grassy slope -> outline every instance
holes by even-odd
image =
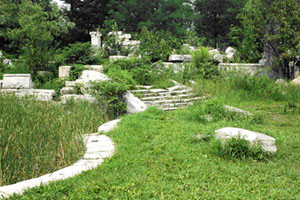
[[[84,102],[75,104],[71,103],[65,105],[27,100],[20,100],[12,96],[0,95],[0,184],[9,184],[41,175],[69,165],[80,158],[84,151],[84,146],[79,134],[95,132],[98,126],[107,120],[105,114],[95,106]]]
[[[247,118],[240,117],[228,118],[223,118],[214,113],[213,116],[217,118],[212,122],[203,122],[197,118],[198,107],[194,106],[184,110],[166,113],[155,109],[151,109],[144,113],[125,117],[117,129],[107,134],[115,141],[117,146],[115,155],[110,159],[105,161],[103,165],[94,170],[86,172],[74,178],[30,190],[23,196],[15,196],[11,199],[300,199],[299,181],[300,177],[300,148],[300,137],[299,133],[300,121],[300,112],[299,108],[286,109],[287,101],[275,102],[269,99],[245,98],[246,93],[232,92],[222,90],[221,84],[215,83],[211,87],[205,86],[209,90],[210,94],[220,96],[218,102],[234,105],[258,114],[264,118],[263,123]],[[274,156],[264,161],[259,161],[249,158],[243,160],[223,158],[217,155],[212,142],[195,139],[195,134],[212,134],[214,130],[227,126],[238,127],[265,133],[276,138],[276,144],[279,152]]]

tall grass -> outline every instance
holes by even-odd
[[[104,122],[107,118],[103,112],[96,107],[98,106],[85,103],[70,103],[66,105],[61,105],[50,103],[40,102],[23,99],[23,101],[13,96],[9,96],[0,94],[0,185],[11,184],[20,181],[39,176],[41,175],[69,165],[80,158],[83,154],[85,148],[81,137],[81,134],[94,132],[100,124]]]

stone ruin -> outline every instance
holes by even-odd
[[[5,93],[12,93],[16,95],[18,97],[32,97],[36,99],[36,100],[45,101],[52,101],[55,95],[55,91],[53,90],[38,89],[34,89],[33,86],[34,86],[30,74],[4,74],[3,79],[4,80],[0,80],[0,92]]]

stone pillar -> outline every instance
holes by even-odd
[[[91,45],[92,47],[101,48],[101,38],[102,34],[98,31],[94,32],[90,32],[91,40]]]

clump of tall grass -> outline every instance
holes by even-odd
[[[82,139],[81,134],[94,132],[100,124],[104,122],[107,118],[103,112],[95,105],[83,102],[79,103],[71,103],[64,105],[34,101],[24,99],[22,100],[10,95],[0,94],[0,185],[6,185],[38,176],[69,165],[80,158],[83,154],[85,148]]]

